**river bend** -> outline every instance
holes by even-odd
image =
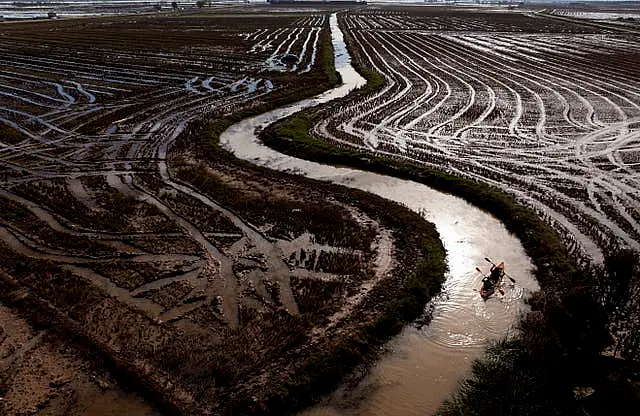
[[[363,190],[402,203],[435,224],[447,251],[449,272],[441,294],[427,306],[433,313],[433,319],[428,326],[409,325],[387,345],[387,351],[355,389],[340,388],[321,404],[304,412],[303,416],[392,415],[422,415],[431,413],[455,390],[457,383],[469,375],[472,360],[480,357],[488,344],[507,335],[517,321],[519,314],[525,310],[524,297],[539,288],[532,274],[534,266],[516,237],[508,232],[501,222],[460,198],[439,192],[419,183],[347,168],[338,168],[283,155],[263,145],[256,136],[256,132],[273,122],[308,107],[321,104],[345,95],[366,82],[353,68],[335,14],[330,19],[336,66],[342,77],[342,85],[323,94],[243,121],[231,127],[221,135],[221,145],[240,158],[280,171],[286,171]],[[488,272],[487,256],[497,261],[505,261],[507,272],[516,279],[517,285],[505,287],[505,296],[493,296],[484,302],[477,292],[482,276],[475,270],[476,266]]]

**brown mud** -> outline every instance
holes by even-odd
[[[0,125],[7,134],[0,137],[0,298],[11,325],[24,321],[22,348],[36,359],[52,361],[65,345],[59,366],[46,371],[53,375],[72,373],[67,367],[94,368],[114,389],[94,397],[80,370],[77,386],[67,383],[78,403],[65,400],[55,380],[41,385],[31,375],[30,361],[12,360],[2,391],[9,413],[33,413],[51,406],[51,412],[134,412],[138,399],[128,397],[115,381],[133,388],[168,414],[280,413],[301,407],[337,383],[345,370],[366,359],[373,348],[419,312],[426,299],[436,293],[444,274],[444,249],[433,226],[404,207],[368,194],[250,166],[223,152],[204,148],[221,117],[265,108],[334,86],[327,10],[321,13],[265,14],[264,20],[241,14],[161,15],[16,23],[4,27],[0,85],[8,92],[0,97]],[[279,67],[277,59],[285,50],[296,51],[300,65]],[[40,392],[32,397],[20,396],[21,386]],[[172,27],[170,38],[157,29]],[[140,412],[152,411],[141,403]]]

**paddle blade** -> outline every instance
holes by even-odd
[[[516,280],[509,276],[507,276],[512,283],[516,283]]]
[[[488,262],[492,264],[494,264],[492,261],[492,260],[487,257],[483,258]]]

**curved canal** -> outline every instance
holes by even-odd
[[[431,413],[456,389],[457,383],[469,375],[473,359],[480,357],[488,344],[507,335],[525,308],[523,299],[538,286],[532,275],[533,265],[515,236],[511,235],[498,220],[457,197],[439,192],[417,183],[353,169],[328,166],[283,155],[264,146],[256,137],[256,131],[275,121],[307,107],[317,105],[345,95],[366,82],[352,67],[336,17],[332,14],[331,22],[336,68],[342,76],[344,84],[317,97],[299,102],[243,121],[233,126],[222,134],[220,143],[238,157],[269,168],[286,171],[367,191],[401,203],[418,212],[436,225],[447,252],[449,272],[441,295],[426,307],[434,314],[431,323],[426,326],[408,325],[398,336],[388,343],[385,353],[357,386],[340,388],[319,405],[304,412],[303,416],[400,415],[423,415]],[[493,296],[485,302],[477,293],[482,277],[474,268],[479,267],[487,273],[490,265],[483,259],[488,256],[495,261],[505,261],[508,273],[517,280],[517,284],[505,287],[505,296]]]

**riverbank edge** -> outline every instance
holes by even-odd
[[[353,168],[421,183],[439,191],[460,197],[473,205],[494,216],[502,222],[506,228],[520,239],[526,252],[537,267],[533,274],[543,287],[553,287],[560,284],[559,277],[575,273],[577,267],[570,257],[559,235],[539,217],[534,210],[519,203],[511,196],[488,184],[389,157],[379,156],[344,147],[338,147],[318,139],[309,134],[310,129],[316,119],[309,110],[304,110],[265,128],[259,137],[263,143],[272,149],[287,155],[319,163],[337,166],[348,166]],[[367,72],[360,72],[365,77]]]
[[[332,340],[330,346],[307,357],[288,381],[283,383],[270,383],[264,394],[265,400],[260,402],[260,410],[256,412],[256,401],[248,401],[240,395],[230,407],[241,414],[285,415],[300,411],[312,405],[337,388],[344,379],[356,369],[373,363],[379,356],[381,346],[400,332],[405,325],[420,317],[427,302],[440,292],[447,271],[446,252],[434,225],[407,208],[372,194],[342,186],[310,179],[258,166],[238,158],[219,145],[220,134],[230,126],[243,119],[270,110],[262,107],[261,111],[250,111],[237,113],[225,119],[211,121],[207,135],[200,142],[210,161],[225,159],[237,165],[245,166],[290,180],[309,182],[310,185],[319,182],[327,189],[352,195],[355,199],[377,201],[378,205],[393,204],[396,222],[403,225],[394,227],[394,231],[411,228],[412,232],[404,234],[420,244],[420,255],[413,264],[400,264],[397,269],[412,270],[399,296],[394,299],[385,299],[384,312],[376,319],[361,326],[349,336]],[[418,220],[432,232],[424,232],[414,223]],[[299,97],[289,103],[298,101]]]
[[[592,294],[573,290],[572,286],[587,288],[594,284],[594,270],[588,265],[580,265],[580,259],[571,255],[559,234],[532,209],[519,203],[511,196],[489,184],[397,159],[364,152],[345,146],[339,147],[313,136],[310,132],[315,122],[322,117],[322,110],[306,109],[267,127],[259,136],[265,145],[287,155],[320,163],[349,167],[414,181],[462,198],[500,220],[508,230],[517,236],[536,267],[534,274],[542,289],[529,301],[533,310],[543,314],[543,321],[549,318],[554,308],[566,309],[564,300],[574,296],[593,302]],[[452,397],[438,414],[445,415],[461,414],[462,408],[471,411],[475,407],[469,407],[478,394],[494,388],[496,384],[503,386],[516,381],[513,364],[522,357],[526,357],[535,350],[537,355],[546,356],[541,345],[526,345],[516,339],[505,339],[489,347],[485,355],[474,364],[473,374]],[[368,84],[353,92],[349,99],[357,99],[358,95],[371,94],[383,87],[384,83],[375,71],[354,65],[357,71],[368,80]],[[536,321],[538,315],[528,320],[528,315],[524,315],[517,326],[534,339],[536,332],[549,329],[546,325]],[[589,306],[595,308],[593,316],[587,316],[585,320],[601,318],[599,307],[594,303]],[[578,313],[570,319],[577,325],[586,317]],[[600,333],[592,339],[597,346],[607,336]],[[563,406],[572,406],[559,391],[559,403]],[[487,367],[493,370],[483,372]],[[607,370],[597,370],[601,374]]]
[[[209,161],[224,159],[240,166],[245,166],[290,180],[320,183],[325,187],[359,198],[366,198],[396,207],[395,213],[403,212],[404,216],[395,218],[399,224],[411,224],[418,220],[431,231],[420,232],[420,227],[414,226],[409,238],[419,242],[421,255],[412,265],[406,264],[398,265],[397,269],[412,270],[399,297],[387,300],[384,311],[377,319],[362,326],[350,336],[332,340],[332,346],[307,358],[292,376],[285,383],[271,383],[259,402],[238,395],[229,407],[239,414],[287,415],[303,410],[333,391],[350,374],[357,368],[373,363],[379,356],[381,347],[407,324],[421,316],[427,302],[439,293],[447,272],[446,251],[433,224],[407,208],[374,195],[339,185],[332,184],[269,169],[238,158],[220,146],[219,137],[226,129],[244,119],[317,95],[341,84],[340,74],[335,70],[331,40],[323,43],[322,66],[328,80],[326,84],[307,89],[303,94],[295,94],[275,100],[258,107],[240,111],[219,119],[209,121],[207,134],[201,137],[200,145],[204,150]]]

